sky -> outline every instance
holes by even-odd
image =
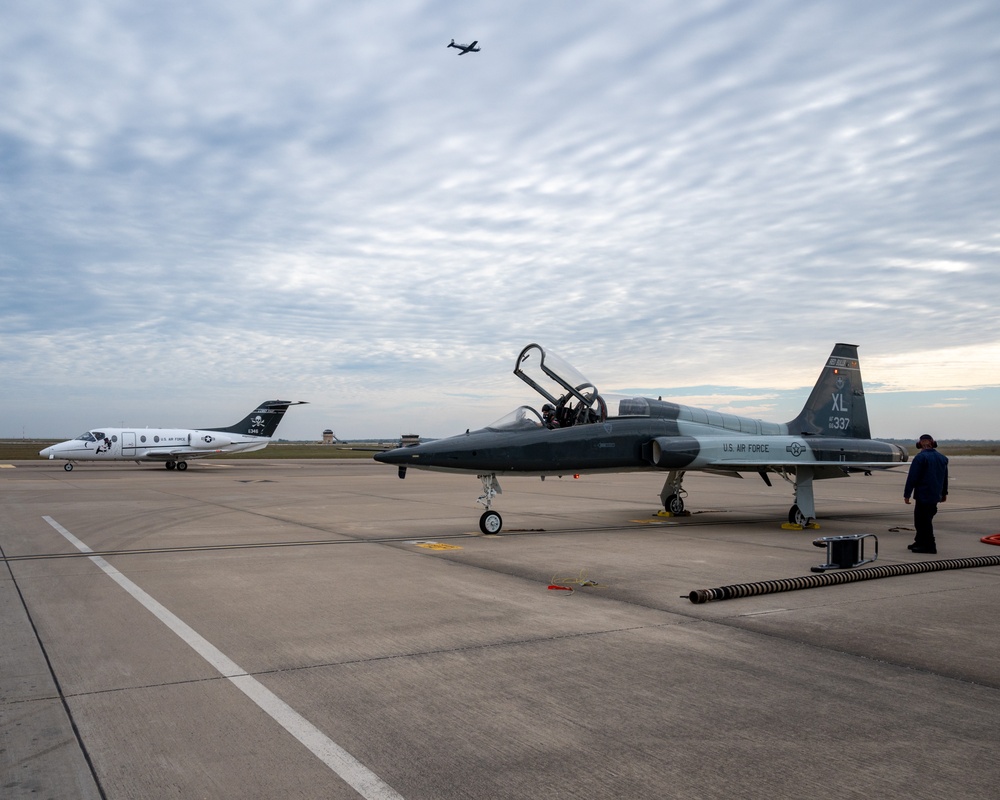
[[[1000,439],[1000,5],[993,0],[812,0],[631,0],[313,2],[90,0],[4,0],[0,16],[0,438],[66,438],[98,426],[219,426],[234,423],[264,399],[306,400],[283,418],[277,437],[316,440],[327,427],[343,438],[447,435],[488,424],[519,404],[540,400],[511,373],[519,350],[536,341],[569,361],[602,391],[644,394],[780,422],[795,417],[835,342],[858,344],[874,436]],[[482,47],[467,56],[445,46],[453,39]]]

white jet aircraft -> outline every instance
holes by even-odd
[[[151,461],[162,462],[168,470],[187,470],[187,460],[228,453],[245,453],[265,448],[287,409],[292,405],[305,404],[305,401],[272,400],[263,402],[238,423],[227,427],[190,429],[116,428],[102,427],[89,430],[74,439],[52,445],[40,451],[40,455],[49,459],[66,459],[64,470],[71,471],[76,461]]]

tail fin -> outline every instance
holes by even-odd
[[[856,345],[837,343],[823,369],[803,409],[796,418],[787,424],[788,433],[792,435],[819,435],[831,437],[871,439],[871,434]]]
[[[272,400],[263,402],[238,423],[232,426],[216,428],[205,428],[201,430],[207,430],[265,437],[270,438],[274,433],[285,412],[291,405],[305,404],[305,401],[294,401]]]

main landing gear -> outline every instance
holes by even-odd
[[[680,516],[684,514],[685,506],[683,498],[686,493],[682,488],[682,483],[685,472],[680,470],[671,470],[668,474],[660,494],[660,498],[665,512],[673,516]]]
[[[492,501],[497,494],[501,494],[502,490],[495,474],[478,475],[482,483],[484,493],[478,498],[478,502],[483,505],[486,510],[482,515],[479,522],[480,530],[485,534],[491,535],[498,534],[502,527],[502,517],[498,512],[491,510]]]
[[[175,461],[169,461],[165,462],[165,469],[172,470],[176,469],[180,471],[186,470],[188,466],[187,462],[182,460]]]
[[[788,511],[788,525],[799,529],[819,527],[815,521],[815,507],[813,489],[814,469],[808,466],[798,466],[794,473],[794,477],[783,471],[778,473],[783,479],[792,484],[794,491],[794,503]],[[685,472],[681,470],[670,470],[660,493],[660,498],[665,512],[673,517],[686,515],[684,499],[686,493],[681,486]],[[761,477],[770,485],[765,473],[761,471]]]
[[[788,517],[788,523],[791,527],[802,529],[812,527],[819,527],[814,520],[816,516],[813,487],[814,471],[812,467],[806,466],[800,466],[796,468],[794,481],[784,472],[780,473],[783,479],[792,483],[794,490],[794,503],[789,510]]]
[[[795,525],[804,528],[809,525],[812,520],[801,511],[798,505],[792,505],[788,513],[788,524]]]

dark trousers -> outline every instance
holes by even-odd
[[[935,541],[932,521],[937,512],[937,503],[923,502],[916,500],[914,509],[915,543],[918,547],[935,548]]]

